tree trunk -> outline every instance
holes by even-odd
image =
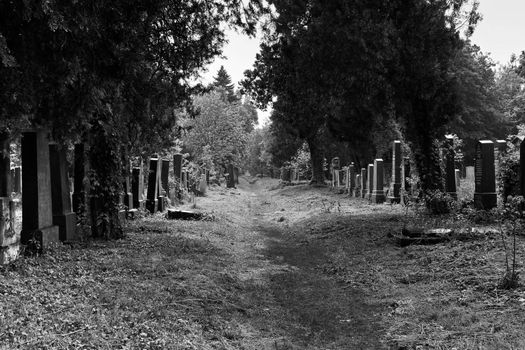
[[[322,149],[323,148],[319,147],[315,139],[308,139],[307,142],[310,151],[312,171],[312,176],[310,184],[315,185],[325,185],[325,178],[323,168],[323,161],[324,159]]]

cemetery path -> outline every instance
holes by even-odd
[[[381,343],[380,308],[369,303],[363,291],[335,280],[329,270],[330,257],[325,246],[307,236],[300,223],[311,214],[312,209],[303,195],[303,202],[280,191],[270,191],[258,181],[254,183],[242,180],[237,190],[231,192],[234,196],[221,196],[221,214],[229,217],[241,228],[232,242],[217,241],[216,244],[223,245],[235,256],[235,269],[244,287],[240,296],[243,305],[252,311],[240,316],[239,323],[245,324],[246,332],[242,343],[245,349],[379,349],[383,347]]]

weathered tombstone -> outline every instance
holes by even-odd
[[[166,198],[170,198],[169,179],[170,160],[162,160],[161,179],[162,188],[163,192],[166,197]]]
[[[348,166],[348,171],[349,185],[348,183],[349,189],[349,194],[352,196],[356,185],[355,180],[356,172],[356,168],[353,162]]]
[[[6,133],[1,133],[0,136],[0,265],[7,264],[17,259],[20,249],[20,222],[16,218],[16,202],[11,200],[10,172],[10,165],[9,150],[10,152],[9,135]]]
[[[13,192],[17,193],[21,193],[22,189],[21,182],[21,167],[16,167],[15,166],[14,171],[13,182],[14,180],[13,187]]]
[[[367,189],[367,199],[370,200],[371,200],[373,189],[373,183],[374,165],[372,164],[368,164],[367,171],[367,178],[368,182]]]
[[[228,167],[227,187],[228,188],[235,188],[235,181],[234,168],[233,164],[229,164]],[[289,178],[288,180],[290,180]]]
[[[361,179],[360,177],[361,182],[360,187],[361,185],[361,198],[365,198],[366,194],[367,186],[367,170],[364,168],[362,168],[361,171]]]
[[[144,196],[143,198],[144,190],[144,179],[143,170],[142,166],[138,167],[134,167],[132,170],[132,186],[133,208],[136,209],[142,209],[144,206]]]
[[[497,205],[497,197],[495,185],[495,170],[494,147],[494,143],[489,140],[482,140],[477,142],[476,151],[475,176],[475,182],[474,205],[476,209],[480,209],[489,210],[493,208]]]
[[[162,184],[162,173],[163,163],[162,158],[161,160],[159,156],[158,164],[157,181],[158,185],[157,186],[157,198],[158,210],[159,212],[163,212],[166,210],[167,200]],[[169,170],[169,166],[168,164],[168,168]]]
[[[355,179],[355,184],[353,196],[357,198],[359,198],[361,195],[361,176],[360,174],[356,174]]]
[[[50,202],[52,204],[49,149],[47,134],[44,130],[23,132],[21,142],[21,156],[23,169],[22,176],[22,183],[23,187],[22,198],[22,222],[21,243],[25,245],[35,242],[35,247],[38,251],[42,251],[51,243],[59,241],[59,228],[53,224],[53,214]]]
[[[239,179],[240,169],[238,167],[234,167],[234,181],[236,185],[239,184]]]
[[[455,178],[457,187],[460,187],[460,175],[461,171],[459,169],[455,169]]]
[[[391,203],[400,203],[400,194],[402,185],[401,172],[402,168],[401,145],[401,141],[397,140],[393,142],[392,159],[392,174],[389,194],[388,201]]]
[[[454,138],[450,135],[446,135],[446,145],[445,150],[446,148],[445,161],[445,192],[453,198],[457,200],[457,187],[455,169],[455,153],[453,147]]]
[[[176,187],[175,191],[178,199],[182,199],[182,174],[183,158],[182,154],[175,154],[173,157],[174,181],[175,179]]]
[[[56,143],[51,143],[49,147],[50,171],[51,181],[52,209],[53,217],[53,224],[59,227],[59,237],[60,241],[74,241],[79,239],[76,230],[76,215],[72,210],[70,195],[69,183],[67,169],[66,153],[64,149],[60,149]]]
[[[205,195],[207,191],[207,185],[206,178],[206,174],[201,174],[199,184],[199,191],[201,195]]]
[[[159,180],[159,173],[160,163],[158,158],[151,157],[149,162],[148,183],[147,191],[146,208],[150,213],[154,214],[158,209],[158,202]]]
[[[184,170],[182,173],[182,183],[181,187],[183,191],[187,191],[188,189],[188,175],[187,171]]]
[[[371,199],[372,202],[377,204],[382,203],[385,201],[384,185],[383,161],[382,159],[374,159],[373,184],[373,189]]]

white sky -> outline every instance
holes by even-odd
[[[480,6],[479,10],[483,16],[483,20],[478,24],[471,41],[481,47],[482,51],[489,54],[497,64],[507,64],[510,60],[511,54],[519,55],[525,48],[525,0],[480,0]],[[208,66],[208,71],[202,75],[202,81],[208,83],[212,81],[221,65],[223,65],[235,84],[242,80],[244,71],[252,68],[256,55],[259,50],[259,38],[250,38],[242,34],[231,31],[227,31],[229,43],[225,45],[223,53],[224,58],[217,58],[214,63]],[[264,124],[268,121],[269,112],[259,111],[259,125]]]

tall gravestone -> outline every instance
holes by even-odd
[[[361,177],[360,179],[361,181],[361,198],[365,198],[367,189],[367,170],[364,168],[362,168],[360,173]]]
[[[349,166],[348,173],[349,185],[348,183],[349,189],[349,194],[352,195],[353,195],[356,184],[355,182],[356,170],[355,164],[352,162]]]
[[[26,245],[36,241],[39,245],[38,250],[43,250],[51,243],[59,241],[59,228],[53,224],[53,220],[51,186],[49,148],[47,134],[44,130],[23,132],[21,142],[21,150],[22,166],[24,170],[22,173],[22,183],[23,187],[22,198],[22,222],[21,243]]]
[[[355,179],[355,185],[354,189],[353,194],[354,197],[359,198],[361,195],[361,176],[360,174],[356,174]]]
[[[16,216],[16,202],[11,199],[11,192],[10,179],[11,175],[10,164],[10,150],[9,135],[6,133],[1,133],[0,136],[0,265],[7,264],[15,260],[19,256],[20,238],[20,223]]]
[[[158,202],[159,180],[159,173],[160,163],[158,158],[151,157],[149,162],[148,183],[147,191],[146,208],[149,212],[153,214],[157,212],[158,208]]]
[[[234,167],[234,181],[236,185],[239,184],[239,179],[240,169],[238,167]],[[293,180],[295,180],[295,175],[294,178]]]
[[[374,159],[373,184],[373,189],[371,199],[372,202],[377,204],[385,202],[384,183],[384,178],[383,159]]]
[[[235,188],[235,181],[234,168],[233,164],[229,164],[228,167],[228,173],[227,184],[227,188]],[[289,182],[292,179],[288,179]]]
[[[450,135],[446,135],[445,148],[445,192],[451,196],[452,198],[457,199],[457,188],[455,170],[455,153],[453,148],[454,142],[454,138]]]
[[[482,140],[477,142],[476,151],[475,174],[475,182],[474,205],[476,209],[480,209],[489,210],[497,206],[497,197],[495,185],[495,170],[494,147],[494,143],[489,140]]]
[[[401,199],[400,194],[402,185],[402,181],[401,177],[402,169],[401,143],[402,142],[397,140],[393,142],[392,159],[392,174],[389,194],[388,201],[391,203],[400,203]]]
[[[372,164],[368,164],[367,171],[367,199],[370,200],[371,200],[373,189],[373,183],[374,165]]]
[[[51,143],[49,147],[50,171],[51,181],[52,207],[53,217],[53,224],[59,227],[59,237],[60,241],[74,241],[79,239],[76,230],[76,215],[72,210],[67,167],[66,153],[64,149],[60,149],[57,144]]]
[[[460,180],[461,182],[460,177],[461,171],[459,169],[455,169],[455,178],[457,187],[460,187]]]
[[[168,160],[162,160],[161,179],[162,188],[164,195],[168,198],[170,198],[169,177],[170,161]]]
[[[143,167],[142,166],[138,167],[134,167],[132,170],[132,184],[133,206],[134,209],[140,209],[144,208],[144,182]]]
[[[334,157],[331,161],[331,167],[330,165],[331,170],[332,186],[335,187],[339,186],[339,183],[336,183],[335,174],[339,172],[340,168],[340,158],[338,157]],[[338,178],[337,181],[339,181]]]

